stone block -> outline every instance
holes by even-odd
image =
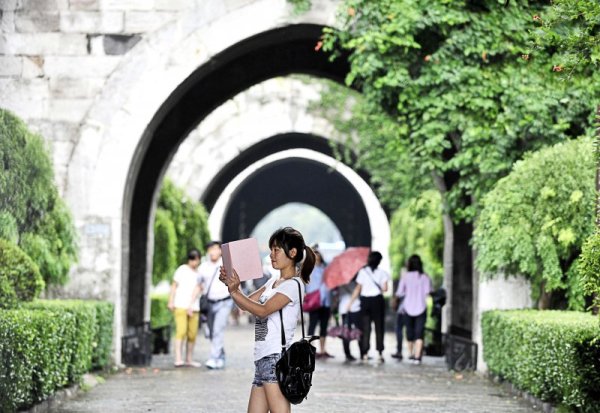
[[[50,92],[52,97],[61,99],[68,98],[88,98],[93,99],[101,92],[102,88],[106,81],[103,77],[97,78],[56,77],[58,78],[50,78]]]
[[[22,78],[35,78],[43,76],[43,70],[44,58],[40,56],[27,56],[23,58],[23,65]]]
[[[15,13],[15,29],[19,32],[31,32],[35,33],[40,32],[54,32],[59,30],[59,16],[58,12],[50,11],[52,12],[23,10]]]
[[[70,122],[81,122],[92,104],[92,99],[53,99],[49,101],[48,108],[48,117],[54,120]]]
[[[19,0],[22,4],[21,8],[26,10],[45,11],[50,11],[65,10],[69,8],[68,0]]]
[[[178,15],[173,12],[157,12],[135,11],[129,11],[125,13],[125,33],[145,33],[153,31],[159,28],[176,17]]]
[[[103,37],[103,47],[105,55],[122,55],[126,53],[130,50],[141,40],[141,36],[137,35],[107,35]]]
[[[60,30],[69,33],[117,33],[122,32],[124,25],[124,19],[123,12],[72,11],[66,11],[60,13]]]
[[[87,55],[87,37],[82,34],[44,33],[3,33],[0,43],[0,54],[27,55]]]
[[[154,10],[180,11],[189,10],[194,8],[196,3],[194,0],[155,0]]]
[[[98,0],[69,0],[69,9],[72,10],[99,10],[100,5],[100,1]]]
[[[15,32],[15,13],[11,11],[8,11],[0,9],[0,32]]]
[[[154,10],[154,0],[100,0],[101,9],[104,10]]]
[[[10,100],[20,100],[47,99],[49,96],[49,82],[45,79],[18,79],[4,78],[0,80],[0,102],[4,102]]]
[[[5,11],[3,12],[10,11],[14,11],[20,8],[21,8],[22,4],[21,5],[22,1],[20,0],[0,0],[0,10]]]
[[[0,76],[6,77],[11,76],[20,76],[22,72],[23,64],[23,58],[19,57],[9,56],[0,56]]]
[[[44,72],[47,77],[73,77],[74,73],[78,77],[82,78],[97,77],[105,77],[114,71],[121,58],[110,56],[49,56],[45,59],[44,68]]]

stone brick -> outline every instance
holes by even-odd
[[[72,10],[99,10],[100,3],[99,0],[69,0],[69,9]]]
[[[123,12],[106,12],[84,11],[69,11],[60,13],[60,30],[64,32],[71,33],[77,32],[82,33],[117,33],[122,32],[124,25],[124,19]]]
[[[40,56],[27,56],[23,58],[23,68],[22,77],[27,78],[34,78],[43,76],[43,70],[44,58]]]
[[[172,20],[176,17],[176,13],[172,12],[156,12],[134,11],[128,11],[125,15],[125,32],[130,33],[144,33],[153,31],[164,25],[166,23]]]
[[[4,33],[0,42],[0,53],[5,54],[28,55],[47,55],[51,54],[60,55],[83,55],[87,54],[87,36],[78,34],[46,33]]]
[[[17,32],[53,32],[59,30],[59,16],[58,12],[31,11],[27,10],[28,11],[18,11],[15,15],[15,27]]]
[[[194,8],[195,4],[195,0],[155,0],[154,10],[160,10],[179,11],[188,10]]]
[[[13,11],[19,9],[21,6],[21,0],[0,0],[0,10],[5,11]]]
[[[103,37],[103,47],[105,55],[123,55],[131,49],[141,40],[141,36],[137,35],[108,35]]]
[[[53,98],[94,98],[101,90],[106,81],[104,77],[88,78],[66,77],[58,77],[54,78],[50,78],[50,93]]]
[[[71,77],[75,74],[79,77],[83,78],[94,77],[103,77],[107,76],[114,71],[120,60],[120,58],[109,56],[77,56],[69,57],[65,56],[61,57],[49,56],[45,59],[44,68],[44,72],[47,77]]]
[[[15,12],[0,9],[0,32],[15,32]]]
[[[68,0],[19,0],[22,4],[22,8],[27,10],[44,11],[51,11],[64,10],[68,9]]]
[[[101,9],[106,10],[154,10],[154,0],[101,0]]]
[[[19,57],[7,56],[0,56],[0,76],[17,76],[21,75],[23,66],[23,58]]]
[[[48,117],[54,120],[72,122],[81,122],[92,104],[92,99],[53,99],[49,101],[48,112]]]

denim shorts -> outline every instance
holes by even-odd
[[[271,354],[260,359],[254,362],[255,364],[255,375],[252,384],[258,387],[262,387],[266,383],[277,383],[276,370],[276,365],[277,361],[281,358],[281,354]]]

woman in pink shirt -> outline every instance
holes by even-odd
[[[415,364],[421,364],[425,326],[427,315],[427,298],[433,291],[431,278],[423,272],[423,267],[421,259],[418,255],[412,255],[408,260],[407,267],[407,271],[401,279],[395,296],[403,299],[402,303],[404,312],[406,315],[405,323],[409,354],[409,359],[414,360]]]

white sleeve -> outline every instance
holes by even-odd
[[[362,286],[363,285],[364,285],[365,270],[364,269],[360,269],[362,270],[359,270],[356,280],[356,282]]]
[[[288,297],[292,303],[299,303],[299,295],[298,286],[297,282],[293,280],[289,280],[284,282],[277,287],[276,291]]]
[[[180,267],[178,268],[177,268],[174,274],[173,279],[174,282],[179,283],[181,282],[181,275],[182,277],[181,271],[181,267]]]

